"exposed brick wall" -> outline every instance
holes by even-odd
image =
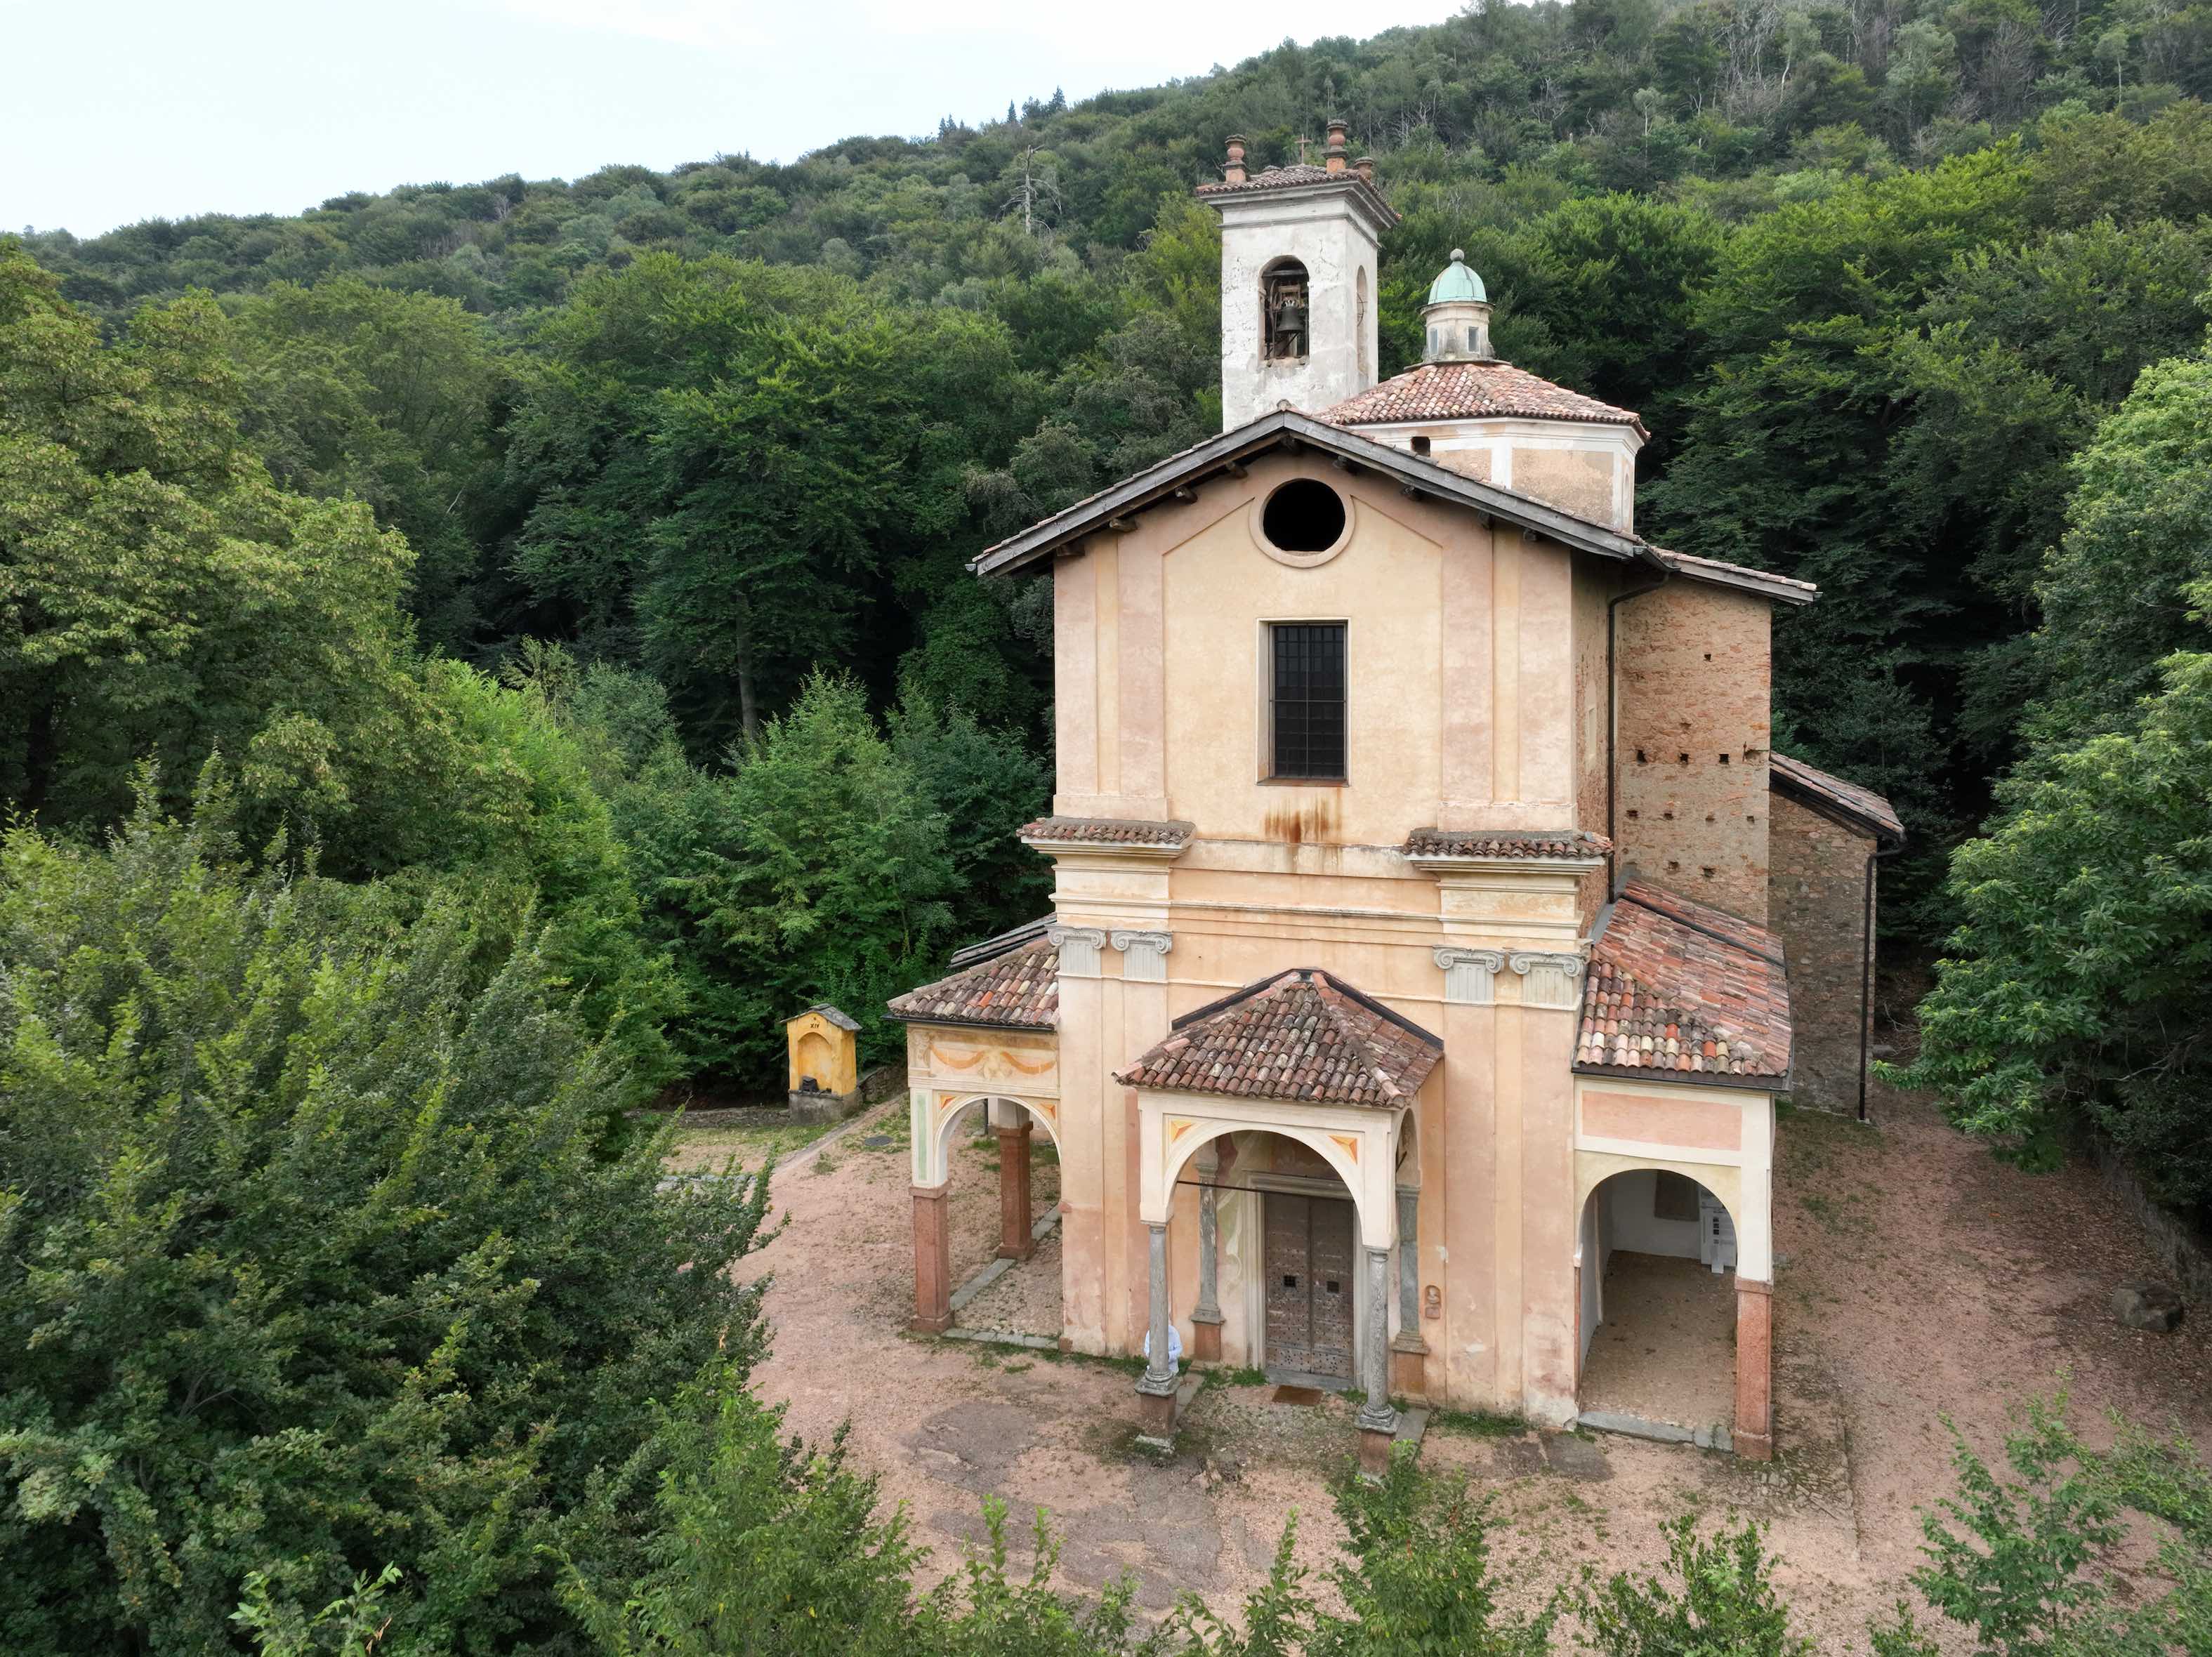
[[[1863,948],[1871,837],[1778,794],[1772,798],[1770,839],[1771,864],[1770,923],[1784,939],[1794,1029],[1792,1102],[1836,1112],[1856,1113],[1858,1104],[1863,1017],[1870,1008],[1871,959]]]
[[[1764,599],[1680,580],[1623,604],[1616,612],[1619,712],[1617,842],[1620,861],[1659,883],[1756,922],[1768,920],[1768,750],[1771,731],[1770,608]]]

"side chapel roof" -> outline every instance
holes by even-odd
[[[909,991],[887,1003],[888,1016],[899,1022],[1051,1030],[1057,1027],[1058,948],[1048,935],[1048,917],[1017,928],[954,954],[949,975]]]
[[[1891,847],[1903,845],[1905,836],[1904,826],[1888,801],[1879,794],[1778,752],[1769,753],[1769,789],[1846,819]]]
[[[1587,969],[1575,1067],[1577,1072],[1778,1089],[1787,1085],[1791,1063],[1792,1029],[1783,950],[1779,938],[1768,929],[1638,878],[1630,879],[1601,924]]]

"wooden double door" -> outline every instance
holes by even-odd
[[[1264,1255],[1267,1296],[1266,1359],[1269,1368],[1350,1379],[1353,1373],[1354,1337],[1355,1218],[1351,1201],[1269,1192],[1264,1193]]]

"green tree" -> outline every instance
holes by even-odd
[[[2037,592],[2044,618],[2029,649],[2045,706],[2039,721],[2055,737],[2111,726],[2127,719],[2142,697],[2158,689],[2166,659],[2179,649],[2202,647],[2191,586],[2212,577],[2212,549],[2204,530],[2212,519],[2212,355],[2201,352],[2146,369],[2128,400],[2104,422],[2072,465],[2075,489],[2066,505],[2064,535],[2045,563]]]
[[[781,1022],[815,1000],[831,1000],[862,1021],[872,1054],[885,1051],[879,1020],[882,1004],[933,970],[951,933],[957,874],[947,849],[946,823],[925,781],[881,732],[856,683],[819,676],[807,682],[790,711],[768,719],[757,743],[732,751],[727,773],[707,773],[662,749],[615,798],[614,809],[647,907],[649,924],[676,959],[690,1009],[677,1035],[693,1072],[769,1086],[782,1062]]]
[[[1337,1487],[1336,1509],[1346,1529],[1346,1555],[1331,1573],[1345,1611],[1320,1614],[1306,1650],[1314,1657],[1409,1657],[1430,1652],[1466,1653],[1476,1657],[1546,1657],[1557,1607],[1549,1605],[1529,1618],[1510,1616],[1500,1609],[1490,1560],[1488,1502],[1470,1493],[1464,1473],[1437,1476],[1421,1471],[1410,1454],[1400,1454],[1378,1481],[1350,1477]]]
[[[1006,404],[994,390],[1013,373],[1005,329],[957,310],[904,311],[872,302],[850,282],[719,259],[690,263],[658,255],[587,284],[540,332],[548,378],[523,418],[516,458],[539,493],[521,540],[518,566],[542,598],[568,606],[583,638],[605,652],[649,665],[690,710],[693,733],[752,737],[816,661],[834,660],[850,642],[860,599],[888,558],[949,534],[964,515],[963,473],[976,449],[989,452]]]
[[[395,1653],[532,1650],[574,1638],[552,1557],[561,1548],[611,1573],[642,1569],[655,1467],[647,1399],[671,1399],[710,1365],[749,1366],[762,1349],[758,1290],[727,1272],[761,1235],[764,1175],[661,1191],[662,1138],[611,1150],[602,1132],[607,1098],[624,1086],[613,1057],[545,987],[549,969],[529,938],[504,948],[459,893],[434,896],[403,920],[367,889],[246,865],[228,831],[232,803],[210,783],[186,828],[143,805],[107,847],[64,847],[18,825],[0,843],[0,1096],[9,1102],[0,1146],[0,1320],[9,1332],[0,1424],[0,1622],[27,1650],[205,1653],[311,1637],[323,1607],[325,1633],[381,1609]]]
[[[1927,1563],[1912,1574],[1915,1590],[1941,1620],[1970,1634],[1976,1651],[1990,1657],[2155,1657],[2203,1652],[2212,1631],[2212,1477],[2186,1436],[2161,1442],[2124,1420],[2112,1450],[2094,1450],[2074,1431],[2062,1398],[2032,1401],[2004,1442],[2002,1466],[1992,1466],[1952,1427],[1957,1492],[1921,1515]],[[2144,1574],[2121,1569],[2130,1511],[2160,1520],[2167,1532],[2155,1553],[2166,1591],[2144,1595]],[[1935,1657],[1942,1648],[1902,1603],[1894,1618],[1874,1629],[1876,1657]]]
[[[2212,654],[2169,658],[2161,691],[2143,704],[2131,729],[2036,749],[1998,792],[1999,816],[1952,855],[1949,895],[1962,920],[1938,966],[1938,986],[1919,1006],[1920,1054],[1896,1079],[1939,1091],[1954,1123],[2041,1162],[2055,1155],[2063,1129],[2085,1120],[2114,1138],[2158,1197],[2185,1210],[2212,1213],[2212,1127],[2202,1108],[2208,1067],[2201,1034],[2212,1017]]]
[[[1810,1657],[1813,1642],[1790,1631],[1788,1610],[1771,1582],[1777,1558],[1765,1551],[1759,1525],[1749,1520],[1707,1539],[1698,1533],[1694,1516],[1686,1514],[1661,1527],[1668,1547],[1663,1575],[1616,1574],[1601,1585],[1586,1587],[1577,1606],[1587,1650],[1617,1657]]]
[[[472,645],[489,586],[482,562],[492,493],[499,482],[494,418],[510,390],[510,375],[486,324],[451,298],[376,288],[349,274],[307,286],[282,281],[237,305],[230,344],[240,371],[242,433],[282,488],[314,496],[354,495],[370,505],[380,525],[402,532],[416,555],[409,603],[430,641],[459,651]]]

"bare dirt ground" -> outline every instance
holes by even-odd
[[[2095,1430],[2108,1409],[2212,1440],[2212,1308],[2197,1308],[2176,1335],[2136,1333],[2110,1321],[2102,1302],[2118,1281],[2158,1274],[2139,1233],[2086,1168],[2037,1177],[2005,1166],[1948,1128],[1927,1102],[1877,1091],[1875,1127],[1796,1113],[1783,1122],[1777,1186],[1776,1385],[1779,1460],[1766,1468],[1685,1447],[1520,1430],[1505,1423],[1438,1421],[1423,1448],[1428,1465],[1465,1466],[1497,1500],[1496,1565],[1525,1605],[1591,1566],[1601,1573],[1659,1561],[1658,1523],[1690,1508],[1711,1520],[1747,1513],[1767,1523],[1796,1618],[1826,1652],[1864,1651],[1867,1618],[1888,1608],[1917,1559],[1916,1510],[1950,1490],[1948,1413],[1975,1444],[1994,1449],[2019,1401],[2069,1385],[2076,1419]],[[895,1106],[799,1153],[775,1187],[789,1227],[755,1262],[772,1277],[773,1357],[757,1378],[765,1395],[787,1402],[790,1430],[820,1438],[849,1419],[857,1460],[881,1474],[885,1499],[904,1504],[942,1572],[981,1533],[981,1502],[996,1494],[1012,1506],[1018,1559],[1039,1506],[1065,1539],[1064,1574],[1079,1587],[1138,1573],[1140,1605],[1159,1611],[1188,1590],[1226,1611],[1262,1578],[1286,1513],[1298,1515],[1300,1559],[1325,1573],[1341,1534],[1327,1492],[1352,1451],[1351,1406],[1334,1398],[1312,1407],[1272,1404],[1267,1387],[1213,1386],[1192,1407],[1176,1460],[1153,1464],[1133,1450],[1133,1366],[909,1337],[911,1242],[904,1116]],[[956,1281],[986,1265],[996,1245],[995,1156],[986,1140],[957,1150],[951,1211]],[[1034,1322],[1046,1314],[1057,1239],[968,1308],[963,1323]]]
[[[1692,1429],[1729,1425],[1734,1411],[1735,1279],[1731,1274],[1717,1274],[1697,1260],[1621,1251],[1613,1254],[1604,1279],[1604,1319],[1592,1333],[1583,1374],[1580,1402],[1585,1411],[1604,1411]]]

